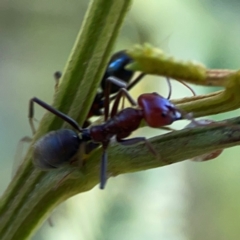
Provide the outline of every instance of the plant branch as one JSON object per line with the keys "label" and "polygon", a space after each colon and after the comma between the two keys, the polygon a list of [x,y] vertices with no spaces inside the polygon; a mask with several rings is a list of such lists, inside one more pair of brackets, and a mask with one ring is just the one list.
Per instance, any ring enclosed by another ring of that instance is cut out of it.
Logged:
{"label": "plant branch", "polygon": [[[160,158],[158,159],[150,153],[148,148],[142,144],[132,147],[121,146],[113,142],[108,150],[109,160],[108,170],[112,177],[124,173],[135,172],[163,166],[181,161],[209,152],[219,149],[235,146],[240,144],[240,117],[220,123],[202,127],[197,127],[193,129],[186,129],[148,139],[159,154]],[[99,181],[99,169],[101,149],[97,149],[86,161],[86,163],[82,169],[76,169],[61,185],[56,188],[59,182],[72,168],[61,169],[49,172],[39,181],[37,186],[33,189],[24,206],[19,213],[20,215],[24,213],[26,217],[22,222],[22,226],[27,232],[27,227],[31,226],[38,219],[44,220],[48,215],[45,210],[45,203],[50,204],[49,210],[51,210],[59,203],[71,196],[75,194],[89,190],[95,186]],[[32,212],[32,208],[28,205],[34,201],[34,215]]]}
{"label": "plant branch", "polygon": [[[2,198],[0,208],[0,238],[4,240],[29,238],[59,203],[76,194],[90,189],[98,183],[99,175],[101,152],[100,148],[86,157],[84,166],[80,169],[69,166],[48,172],[44,172],[34,168],[31,161],[32,155],[32,145],[24,161]],[[62,78],[62,82],[55,96],[53,106],[77,120],[81,124],[84,120],[91,104],[106,64],[113,44],[130,3],[124,0],[97,0],[92,2],[84,22],[83,27],[78,37]],[[240,117],[221,124],[217,124],[178,131],[153,138],[149,140],[159,155],[159,159],[149,153],[149,149],[141,144],[133,147],[121,146],[112,142],[108,150],[109,160],[108,170],[111,175],[115,176],[123,173],[139,171],[162,166],[177,162],[219,149],[239,145],[240,139]],[[203,116],[231,110],[240,107],[240,102],[238,94],[239,90],[239,79],[238,72],[230,71],[218,71],[214,74],[210,70],[206,70],[203,66],[197,67],[193,64],[179,64],[174,60],[171,64],[172,71],[167,64],[164,73],[159,74],[191,81],[195,80],[200,84],[207,85],[215,83],[225,87],[225,91],[175,101],[179,107],[189,112],[193,112],[195,116]],[[33,141],[34,142],[49,131],[65,127],[61,120],[51,114],[47,113],[42,120]],[[144,64],[153,66],[159,61],[153,62],[150,57]],[[150,73],[151,68],[145,67],[146,73]],[[137,70],[141,70],[145,66],[142,66]],[[68,174],[68,178],[63,178]]]}
{"label": "plant branch", "polygon": [[[88,112],[107,63],[113,46],[124,18],[131,4],[131,1],[119,0],[92,0],[87,11],[83,24],[63,73],[61,84],[55,96],[53,106],[72,117],[82,124]],[[66,187],[66,189],[60,188],[56,191],[52,191],[52,186],[58,182],[61,175],[56,175],[57,172],[43,172],[34,168],[31,161],[32,155],[32,147],[35,141],[48,132],[54,130],[64,127],[63,122],[54,115],[47,113],[43,118],[35,135],[30,148],[23,163],[2,197],[0,204],[0,239],[24,239],[29,238],[54,207],[68,197],[79,192],[79,188],[72,186]]]}
{"label": "plant branch", "polygon": [[147,74],[153,74],[181,80],[191,83],[204,86],[222,86],[226,88],[222,91],[216,92],[206,95],[196,96],[173,101],[172,102],[187,112],[192,112],[194,117],[198,117],[211,115],[225,112],[237,109],[240,107],[240,97],[239,93],[240,89],[240,71],[215,69],[207,69],[204,65],[195,63],[190,61],[186,62],[168,56],[159,49],[155,48],[148,44],[142,45],[144,46],[138,45],[128,51],[128,52],[135,61],[129,65],[128,68],[135,71],[141,71]]}

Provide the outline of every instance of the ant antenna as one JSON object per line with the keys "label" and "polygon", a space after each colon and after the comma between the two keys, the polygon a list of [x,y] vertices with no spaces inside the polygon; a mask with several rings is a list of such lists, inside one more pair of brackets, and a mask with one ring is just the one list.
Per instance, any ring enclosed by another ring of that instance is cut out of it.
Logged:
{"label": "ant antenna", "polygon": [[190,90],[194,97],[195,95],[196,97],[196,94],[194,90],[193,91],[193,87],[192,89],[188,84],[181,80],[176,80],[179,82],[183,85]]}
{"label": "ant antenna", "polygon": [[167,76],[166,79],[168,85],[169,91],[169,93],[167,99],[169,100],[171,98],[172,92],[172,85],[170,80]]}

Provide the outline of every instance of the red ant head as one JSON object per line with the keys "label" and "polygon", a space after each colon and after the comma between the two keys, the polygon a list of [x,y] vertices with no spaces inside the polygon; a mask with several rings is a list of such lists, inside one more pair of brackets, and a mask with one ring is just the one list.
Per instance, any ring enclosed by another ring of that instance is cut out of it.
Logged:
{"label": "red ant head", "polygon": [[173,122],[182,118],[182,116],[178,109],[167,99],[163,97],[156,93],[150,93],[146,94],[143,94],[139,96],[138,100],[138,104],[142,109],[144,117],[145,120],[150,127],[156,128],[172,124]]}

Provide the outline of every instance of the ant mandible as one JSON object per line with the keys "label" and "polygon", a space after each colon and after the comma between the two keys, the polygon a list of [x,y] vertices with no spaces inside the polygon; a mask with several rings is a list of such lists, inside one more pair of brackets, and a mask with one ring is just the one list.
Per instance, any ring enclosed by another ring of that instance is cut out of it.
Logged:
{"label": "ant mandible", "polygon": [[[156,155],[155,151],[145,137],[138,137],[126,139],[129,135],[139,127],[140,123],[143,119],[146,121],[147,125],[154,128],[158,128],[163,126],[172,124],[176,120],[182,119],[182,112],[178,109],[167,99],[156,93],[148,93],[142,94],[138,97],[137,104],[133,99],[125,88],[121,88],[117,94],[109,117],[109,112],[108,108],[104,108],[105,122],[102,124],[93,126],[89,128],[81,128],[75,120],[44,102],[37,98],[32,98],[30,101],[29,116],[31,126],[33,126],[32,122],[34,113],[33,104],[36,103],[70,124],[79,134],[73,134],[78,142],[86,142],[90,141],[96,143],[101,143],[103,150],[101,161],[100,176],[100,189],[104,189],[107,178],[106,174],[107,170],[107,153],[106,151],[112,137],[116,137],[117,142],[123,145],[130,145],[142,142],[144,142],[151,152]],[[131,104],[131,105],[138,108],[128,107],[118,112],[119,103],[122,97],[126,97]],[[122,82],[110,77],[107,81],[108,86],[107,89],[110,88],[111,83]],[[105,105],[109,104],[109,95],[106,93],[105,100]],[[35,159],[34,163],[42,159]],[[52,140],[48,142],[52,145]],[[56,146],[58,148],[64,146]],[[40,146],[46,145],[44,143]]]}

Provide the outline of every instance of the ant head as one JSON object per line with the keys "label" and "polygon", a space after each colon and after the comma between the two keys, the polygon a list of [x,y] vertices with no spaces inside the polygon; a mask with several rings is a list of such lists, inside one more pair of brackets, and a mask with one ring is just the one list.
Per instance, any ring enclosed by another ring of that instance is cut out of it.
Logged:
{"label": "ant head", "polygon": [[138,103],[141,108],[142,108],[144,117],[145,120],[150,127],[156,128],[172,124],[173,122],[182,118],[182,115],[180,111],[167,99],[163,97],[156,93],[153,93],[149,94],[142,94],[138,99]]}

